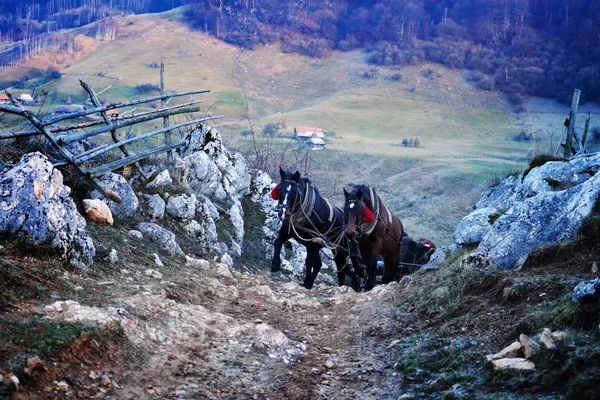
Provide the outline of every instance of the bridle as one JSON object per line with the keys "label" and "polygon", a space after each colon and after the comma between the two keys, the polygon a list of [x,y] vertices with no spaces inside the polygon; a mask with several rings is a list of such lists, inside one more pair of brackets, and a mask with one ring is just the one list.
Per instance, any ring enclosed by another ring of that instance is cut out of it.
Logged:
{"label": "bridle", "polygon": [[[299,204],[302,204],[303,196],[301,192],[299,183],[293,180],[285,179],[281,182],[280,187],[282,188],[289,185],[289,189],[288,189],[284,199],[283,203],[279,202],[275,208],[276,212],[277,210],[282,221],[286,219],[286,210],[291,208],[291,212],[289,214],[289,218],[291,219],[297,208]],[[290,207],[286,204],[287,202],[287,196],[291,191],[291,193],[295,192],[291,199],[292,207]]]}
{"label": "bridle", "polygon": [[[354,210],[353,214],[356,222],[356,228],[353,234],[354,237],[362,236],[362,229],[361,227],[363,223],[363,211],[367,204],[363,201],[358,199],[354,200],[354,199],[346,202],[344,213],[344,219],[346,220],[346,211],[348,208]],[[345,220],[344,227],[347,223]]]}

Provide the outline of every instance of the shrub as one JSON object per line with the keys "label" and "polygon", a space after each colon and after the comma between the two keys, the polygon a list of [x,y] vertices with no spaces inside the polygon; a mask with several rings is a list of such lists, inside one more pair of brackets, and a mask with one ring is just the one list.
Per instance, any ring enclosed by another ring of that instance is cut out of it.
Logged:
{"label": "shrub", "polygon": [[134,89],[137,94],[145,94],[154,91],[160,92],[160,88],[156,85],[148,84],[141,84],[135,86]]}

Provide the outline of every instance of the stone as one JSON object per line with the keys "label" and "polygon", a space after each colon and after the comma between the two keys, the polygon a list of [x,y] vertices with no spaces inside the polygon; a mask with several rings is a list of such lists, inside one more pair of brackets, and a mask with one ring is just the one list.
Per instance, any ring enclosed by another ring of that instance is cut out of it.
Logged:
{"label": "stone", "polygon": [[35,370],[38,369],[46,370],[44,363],[39,356],[34,356],[36,357],[32,357],[27,360],[27,366],[24,370],[25,374],[30,375],[32,375]]}
{"label": "stone", "polygon": [[331,360],[327,360],[324,365],[325,367],[325,368],[329,369],[333,369],[334,368],[334,364]]}
{"label": "stone", "polygon": [[136,230],[129,230],[128,233],[130,236],[135,238],[141,240],[143,239],[143,235],[140,231]]}
{"label": "stone", "polygon": [[224,253],[221,258],[221,263],[223,263],[232,268],[234,263],[232,258],[228,253]]}
{"label": "stone", "polygon": [[489,207],[476,209],[461,220],[454,231],[453,238],[456,243],[461,245],[472,244],[477,244],[481,242],[484,237],[488,232],[496,219],[500,216],[500,211],[495,208]]}
{"label": "stone", "polygon": [[96,189],[89,194],[92,199],[100,199],[104,201],[110,209],[114,217],[123,219],[131,217],[136,213],[139,205],[139,201],[132,187],[123,176],[113,173],[109,173],[102,176],[99,180],[103,186],[113,191],[120,197],[121,201],[120,203],[108,197],[98,189]]}
{"label": "stone", "polygon": [[209,261],[202,259],[198,259],[187,256],[186,257],[186,266],[196,268],[207,269],[211,266],[210,265]]}
{"label": "stone", "polygon": [[159,267],[164,267],[164,265],[160,257],[157,253],[154,253],[154,260],[155,264]]}
{"label": "stone", "polygon": [[489,188],[485,190],[475,207],[476,209],[487,208],[493,208],[501,210],[505,210],[509,208],[510,202],[519,186],[520,180],[518,176],[511,175],[503,180],[497,185]]}
{"label": "stone", "polygon": [[152,269],[146,269],[144,272],[145,275],[150,277],[158,279],[162,279],[163,277],[162,273],[159,272],[159,271]]}
{"label": "stone", "polygon": [[108,258],[109,263],[112,265],[116,264],[119,260],[117,255],[117,251],[115,249],[111,249]]}
{"label": "stone", "polygon": [[445,260],[446,262],[447,254],[448,250],[444,247],[438,247],[430,257],[429,261],[420,268],[417,272],[424,273],[424,272],[437,269]]}
{"label": "stone", "polygon": [[185,220],[189,220],[194,218],[196,210],[197,200],[196,196],[193,194],[185,194],[177,196],[173,196],[169,198],[167,203],[166,210],[168,214],[175,218]]}
{"label": "stone", "polygon": [[157,189],[164,188],[172,184],[173,182],[168,170],[163,170],[150,182],[148,183],[146,187],[148,188]]}
{"label": "stone", "polygon": [[165,250],[171,254],[184,254],[176,240],[175,234],[164,228],[154,223],[147,223],[139,223],[136,227],[145,237],[157,243],[162,246]]}
{"label": "stone", "polygon": [[113,226],[114,221],[113,218],[112,213],[109,208],[104,201],[97,199],[84,199],[83,202],[86,214],[89,216],[92,221],[110,226]]}
{"label": "stone", "polygon": [[540,348],[540,344],[528,336],[524,334],[520,334],[519,338],[519,342],[521,343],[523,350],[524,355],[526,359],[530,359],[538,352]]}
{"label": "stone", "polygon": [[100,386],[107,388],[109,388],[113,386],[112,381],[107,375],[103,375],[100,380]]}
{"label": "stone", "polygon": [[549,328],[544,328],[542,333],[540,337],[540,341],[543,346],[549,350],[553,350],[556,349],[556,342]]}
{"label": "stone", "polygon": [[495,371],[509,371],[522,372],[531,371],[535,370],[535,364],[532,362],[523,358],[502,358],[504,359],[493,360],[491,361]]}
{"label": "stone", "polygon": [[233,276],[227,264],[222,263],[218,263],[220,264],[217,264],[217,273],[218,273],[220,277],[224,278],[233,279]]}
{"label": "stone", "polygon": [[598,301],[600,292],[600,278],[594,278],[596,279],[580,282],[574,289],[571,298],[573,302],[582,303],[594,301]]}
{"label": "stone", "polygon": [[35,243],[48,243],[60,252],[72,265],[85,270],[91,264],[96,251],[92,238],[88,236],[85,230],[86,226],[86,221],[79,213],[75,204],[69,196],[71,191],[69,187],[63,184],[63,177],[60,171],[54,168],[45,156],[38,152],[25,154],[17,164],[0,170],[0,233],[27,238]]}
{"label": "stone", "polygon": [[520,342],[513,342],[513,343],[496,354],[490,355],[486,357],[488,361],[490,361],[505,358],[515,358],[520,356],[522,352],[522,346]]}
{"label": "stone", "polygon": [[153,220],[159,220],[163,218],[166,210],[166,204],[160,195],[156,194],[149,195],[145,194],[142,196],[145,200],[145,206],[146,204],[145,210],[148,216]]}
{"label": "stone", "polygon": [[549,162],[541,166],[531,169],[526,177],[508,178],[497,187],[488,189],[472,213],[473,217],[464,217],[474,219],[477,213],[482,213],[482,209],[493,207],[502,212],[483,237],[475,253],[469,256],[488,259],[492,265],[501,270],[508,270],[521,267],[533,249],[541,245],[551,244],[575,237],[582,222],[593,210],[596,200],[600,194],[600,153],[578,156],[563,162]]}
{"label": "stone", "polygon": [[567,333],[563,331],[554,331],[553,333],[552,331],[552,336],[556,344],[564,343],[566,339],[567,335]]}

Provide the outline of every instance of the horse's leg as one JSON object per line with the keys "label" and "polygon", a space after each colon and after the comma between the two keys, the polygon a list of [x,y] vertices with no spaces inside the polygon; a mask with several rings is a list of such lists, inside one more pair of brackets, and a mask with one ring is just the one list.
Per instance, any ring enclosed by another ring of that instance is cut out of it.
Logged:
{"label": "horse's leg", "polygon": [[372,245],[369,252],[369,256],[367,259],[368,262],[367,267],[367,282],[364,290],[371,290],[375,285],[376,281],[377,261],[381,253],[382,246],[383,244],[382,240],[376,240]]}
{"label": "horse's leg", "polygon": [[376,273],[377,257],[372,254],[369,254],[368,258],[367,271],[367,277],[365,286],[365,290],[367,291],[371,290],[375,286],[376,278]]}
{"label": "horse's leg", "polygon": [[394,280],[395,270],[397,264],[399,260],[399,256],[398,251],[394,251],[383,255],[384,263],[384,271],[382,279],[382,283],[385,284],[392,282]]}
{"label": "horse's leg", "polygon": [[321,261],[319,251],[321,247],[317,245],[311,244],[306,247],[307,251],[306,264],[306,270],[305,274],[304,287],[308,289],[311,289],[316,278],[321,268]]}
{"label": "horse's leg", "polygon": [[339,286],[343,286],[345,282],[346,268],[348,267],[346,264],[346,256],[340,252],[339,251],[334,253],[334,261],[336,265],[337,273],[338,280]]}
{"label": "horse's leg", "polygon": [[400,260],[401,244],[403,242],[393,239],[396,238],[402,238],[403,232],[403,227],[400,221],[398,219],[395,224],[397,226],[390,234],[385,244],[386,251],[383,255],[384,261],[384,271],[382,279],[382,283],[386,284],[392,282],[395,278],[395,274],[397,265]]}
{"label": "horse's leg", "polygon": [[285,231],[284,227],[282,227],[279,232],[277,237],[274,242],[274,252],[272,260],[271,271],[271,277],[275,278],[281,276],[281,260],[280,255],[281,249],[283,245],[289,238]]}
{"label": "horse's leg", "polygon": [[352,244],[350,248],[350,256],[353,266],[353,268],[357,275],[361,278],[365,278],[365,268],[363,268],[360,257],[361,255],[358,250],[358,245],[354,244]]}

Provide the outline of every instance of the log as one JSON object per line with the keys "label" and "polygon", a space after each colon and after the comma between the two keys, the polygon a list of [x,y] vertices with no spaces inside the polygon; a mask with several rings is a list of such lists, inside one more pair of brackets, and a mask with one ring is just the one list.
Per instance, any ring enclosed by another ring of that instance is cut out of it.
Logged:
{"label": "log", "polygon": [[591,112],[588,112],[587,114],[584,131],[581,142],[579,152],[576,154],[585,154],[586,152],[587,136],[589,128],[591,117]]}
{"label": "log", "polygon": [[91,177],[95,177],[103,175],[108,172],[110,172],[134,163],[155,154],[187,146],[187,140],[183,140],[178,143],[166,145],[135,154],[129,157],[118,160],[90,169],[88,172]]}
{"label": "log", "polygon": [[90,159],[98,156],[114,149],[122,145],[128,144],[143,140],[164,132],[181,127],[199,123],[204,121],[208,119],[212,119],[221,118],[221,116],[216,117],[208,117],[200,119],[189,121],[174,125],[170,127],[164,128],[159,129],[131,139],[126,139],[117,143],[105,146],[99,149],[94,149],[95,151],[86,152],[86,154],[81,153],[75,161],[78,164],[84,163]]}
{"label": "log", "polygon": [[107,106],[97,107],[74,113],[66,114],[58,116],[41,121],[41,123],[45,126],[51,125],[62,120],[71,119],[104,111],[115,108],[120,108],[160,100],[164,98],[171,98],[194,94],[205,93],[210,92],[210,90],[194,90],[190,91],[160,95],[152,97],[134,100],[126,102],[114,103]]}
{"label": "log", "polygon": [[[68,135],[61,135],[57,137],[57,141],[61,144],[66,144],[81,140],[104,133],[108,132],[112,129],[118,129],[127,126],[133,125],[144,122],[163,117],[165,115],[170,115],[183,112],[180,110],[167,110],[165,111],[157,111],[150,115],[145,115],[114,123],[109,127],[103,127]],[[222,116],[217,117],[222,119]]]}

